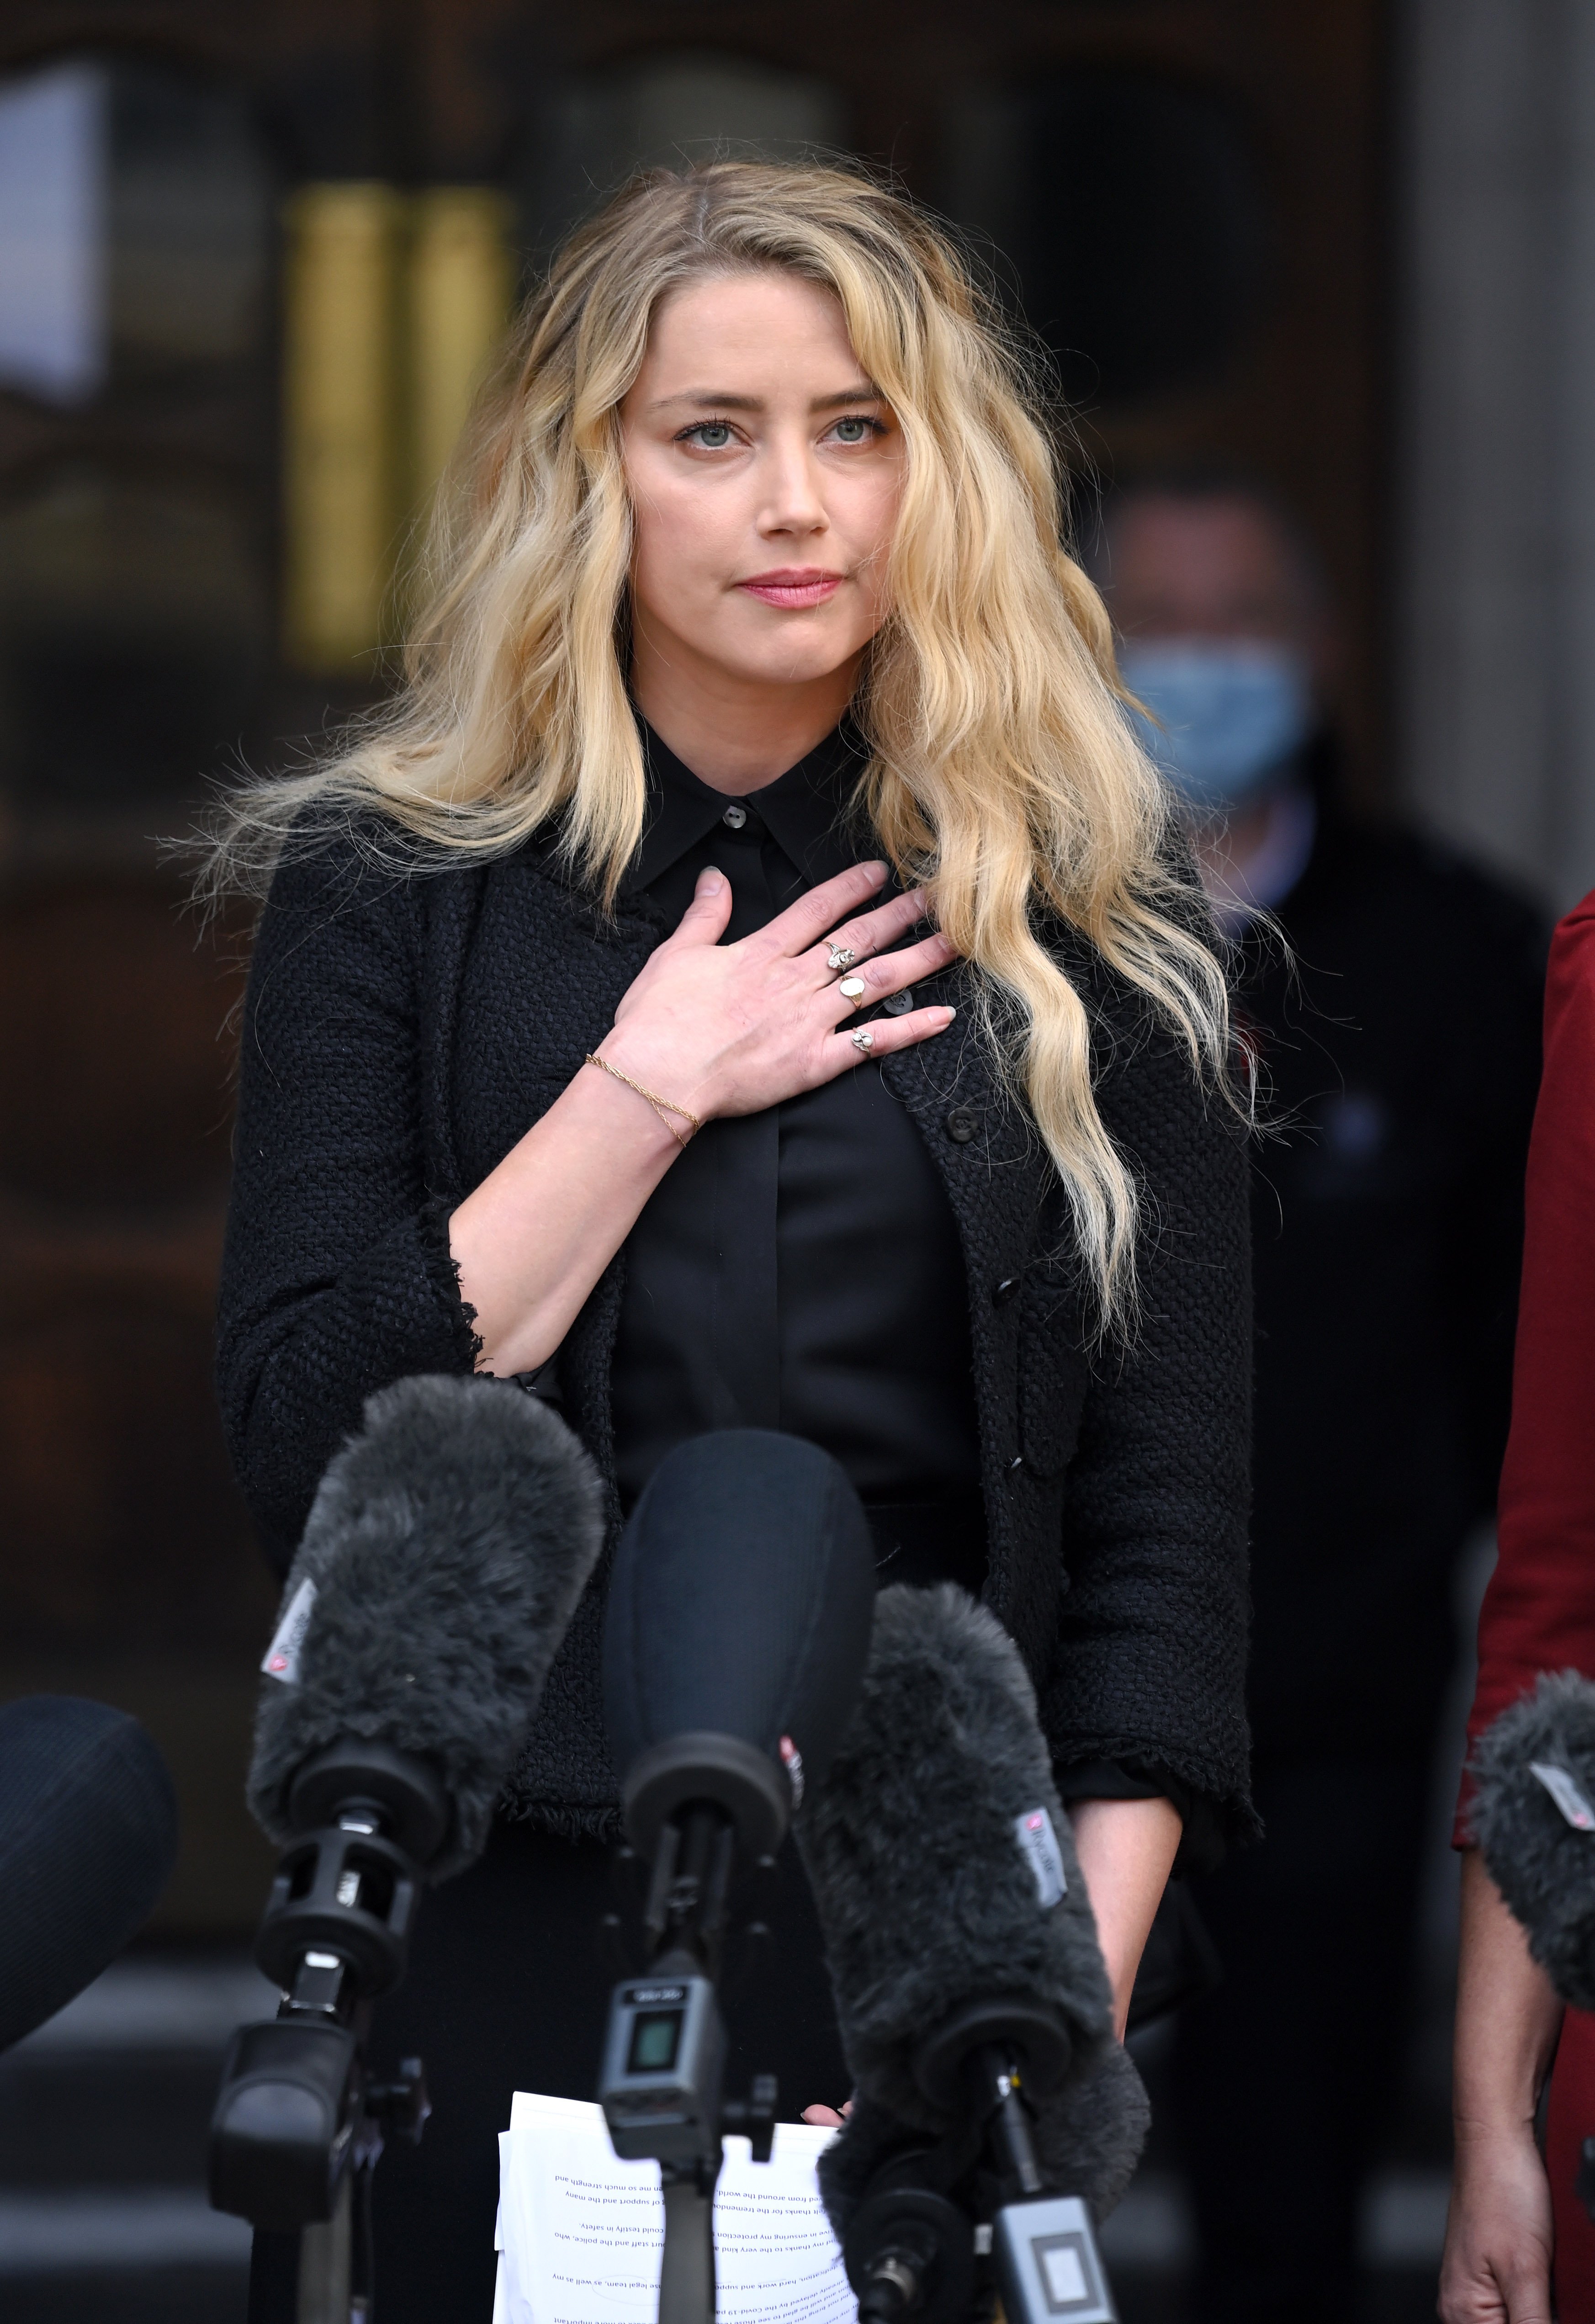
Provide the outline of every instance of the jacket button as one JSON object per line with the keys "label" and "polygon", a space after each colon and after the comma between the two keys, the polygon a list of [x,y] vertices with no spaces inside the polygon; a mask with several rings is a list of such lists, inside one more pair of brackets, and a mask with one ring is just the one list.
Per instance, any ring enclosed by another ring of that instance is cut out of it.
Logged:
{"label": "jacket button", "polygon": [[973,1108],[958,1107],[952,1110],[945,1118],[945,1126],[947,1134],[954,1142],[963,1144],[970,1142],[975,1137],[979,1125],[979,1116]]}
{"label": "jacket button", "polygon": [[885,1013],[894,1017],[908,1013],[916,1005],[913,989],[909,986],[887,996],[882,1004]]}
{"label": "jacket button", "polygon": [[1000,1305],[1009,1303],[1018,1292],[1020,1286],[1020,1279],[1017,1275],[999,1281],[993,1287],[992,1296],[993,1303]]}
{"label": "jacket button", "polygon": [[739,804],[733,804],[724,811],[721,820],[725,826],[734,831],[742,830],[749,819],[747,809]]}

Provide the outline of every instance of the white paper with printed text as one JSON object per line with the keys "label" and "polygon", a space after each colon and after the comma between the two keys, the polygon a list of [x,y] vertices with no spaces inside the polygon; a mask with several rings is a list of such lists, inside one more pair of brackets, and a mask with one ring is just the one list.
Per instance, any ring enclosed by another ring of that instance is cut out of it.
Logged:
{"label": "white paper with printed text", "polygon": [[[618,2161],[598,2106],[517,2093],[510,2129],[501,2136],[500,2264],[493,2324],[654,2324],[664,2212],[657,2164]],[[719,2324],[853,2324],[857,2309],[816,2190],[815,2163],[834,2132],[782,2123],[769,2165],[751,2162],[745,2139],[728,2139],[715,2209]]]}

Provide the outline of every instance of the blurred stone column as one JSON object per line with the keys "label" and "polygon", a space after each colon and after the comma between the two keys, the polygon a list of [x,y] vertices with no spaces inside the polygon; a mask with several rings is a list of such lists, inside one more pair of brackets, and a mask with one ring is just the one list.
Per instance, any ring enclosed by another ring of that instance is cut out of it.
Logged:
{"label": "blurred stone column", "polygon": [[1403,385],[1394,475],[1402,554],[1396,681],[1406,796],[1424,819],[1540,890],[1562,909],[1595,884],[1595,7],[1587,0],[1406,0],[1397,138],[1405,192],[1397,324]]}
{"label": "blurred stone column", "polygon": [[380,649],[401,632],[416,552],[434,493],[510,318],[515,281],[512,205],[489,188],[438,186],[409,196],[382,182],[307,185],[288,205],[283,274],[284,649],[300,669],[374,678]]}
{"label": "blurred stone column", "polygon": [[415,198],[410,276],[409,334],[410,492],[415,509],[424,516],[466,420],[473,401],[509,322],[514,294],[512,207],[506,198],[486,186],[438,186]]}
{"label": "blurred stone column", "polygon": [[395,546],[399,412],[394,355],[403,201],[392,189],[376,181],[305,186],[288,206],[283,274],[284,648],[290,663],[309,670],[373,673]]}

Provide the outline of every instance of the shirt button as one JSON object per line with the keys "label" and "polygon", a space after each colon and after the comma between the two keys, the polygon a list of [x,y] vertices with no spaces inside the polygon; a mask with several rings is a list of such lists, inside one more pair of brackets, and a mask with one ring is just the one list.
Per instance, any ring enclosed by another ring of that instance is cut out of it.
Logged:
{"label": "shirt button", "polygon": [[968,1143],[975,1137],[979,1125],[979,1118],[973,1108],[959,1107],[950,1111],[944,1121],[946,1133],[954,1142],[961,1144]]}
{"label": "shirt button", "polygon": [[725,826],[733,831],[741,831],[748,822],[748,811],[742,805],[733,803],[724,811],[721,820]]}
{"label": "shirt button", "polygon": [[911,987],[902,989],[888,996],[882,1004],[885,1013],[896,1017],[908,1013],[915,1006],[915,996]]}
{"label": "shirt button", "polygon": [[1019,1277],[1016,1276],[1000,1280],[993,1287],[992,1296],[994,1304],[1000,1305],[1011,1300],[1019,1289]]}

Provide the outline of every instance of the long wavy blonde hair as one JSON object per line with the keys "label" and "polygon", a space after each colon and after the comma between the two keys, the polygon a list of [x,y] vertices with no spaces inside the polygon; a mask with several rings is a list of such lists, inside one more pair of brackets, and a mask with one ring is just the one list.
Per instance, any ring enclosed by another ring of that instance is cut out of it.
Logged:
{"label": "long wavy blonde hair", "polygon": [[1049,912],[1081,932],[1180,1038],[1201,1080],[1226,1088],[1227,991],[1189,880],[1170,862],[1168,797],[1124,718],[1109,620],[1095,589],[1062,546],[1063,472],[1022,358],[952,240],[901,197],[852,169],[733,161],[640,175],[569,240],[527,304],[439,496],[424,550],[424,607],[404,651],[402,688],[325,764],[248,787],[232,798],[216,835],[211,880],[258,887],[283,850],[377,809],[444,863],[502,855],[557,819],[569,862],[607,908],[641,835],[645,768],[623,664],[632,531],[618,410],[640,369],[658,302],[684,283],[741,270],[787,270],[834,293],[860,361],[897,416],[907,470],[889,569],[889,616],[870,651],[853,709],[871,752],[860,792],[882,847],[903,878],[932,886],[940,927],[975,969],[987,1029],[1019,1082],[1066,1196],[1100,1326],[1126,1324],[1133,1312],[1138,1194],[1093,1099],[1088,1010],[1044,937]]}

